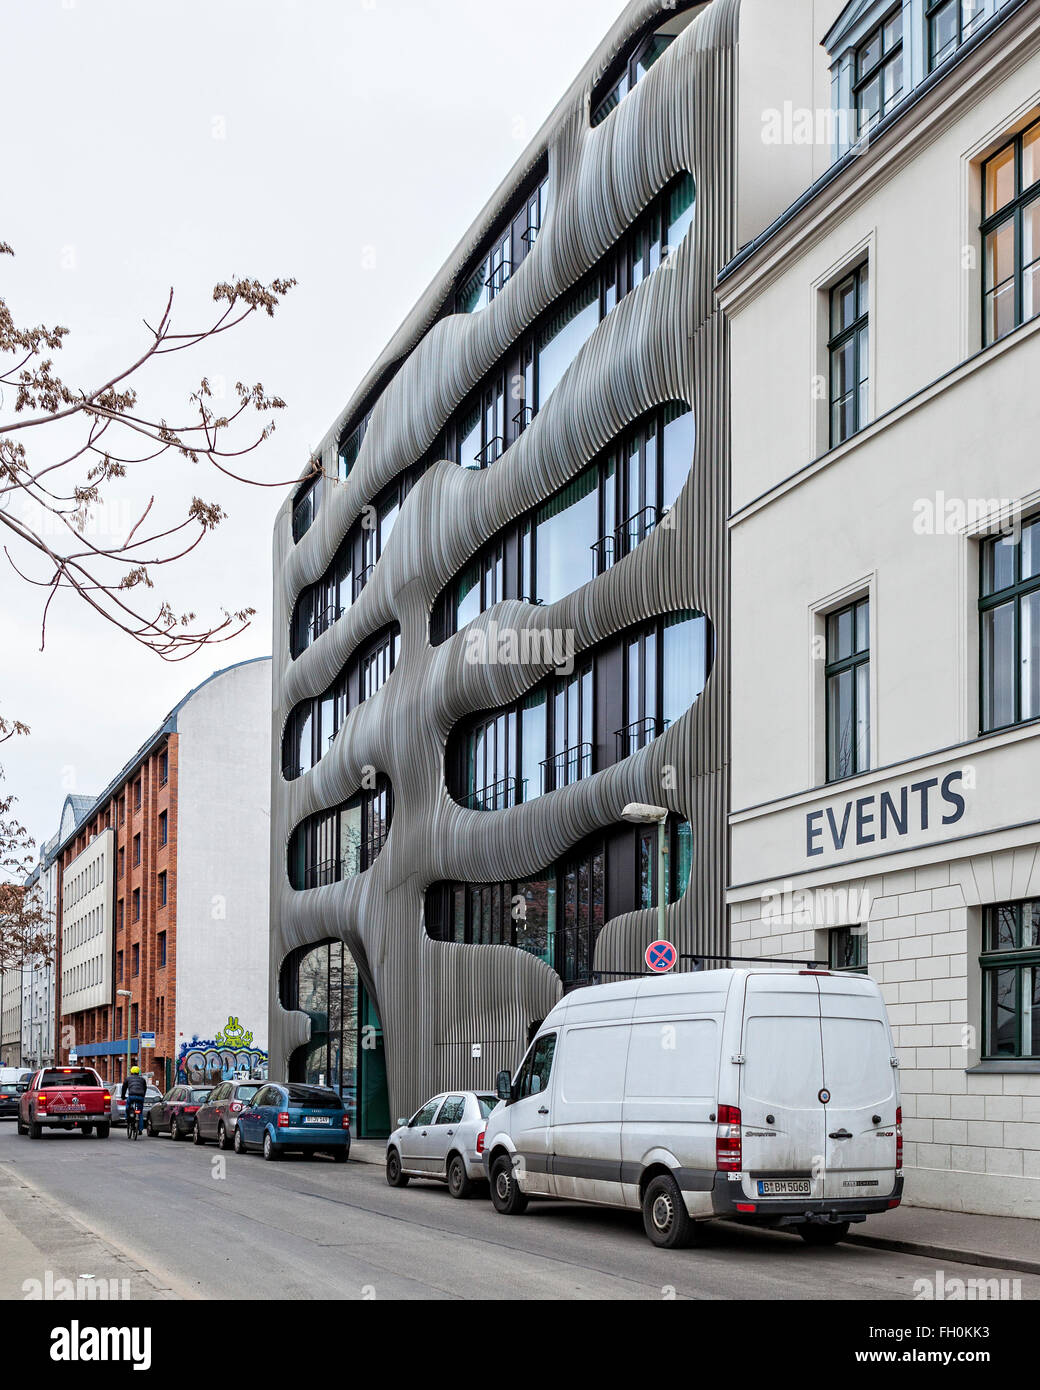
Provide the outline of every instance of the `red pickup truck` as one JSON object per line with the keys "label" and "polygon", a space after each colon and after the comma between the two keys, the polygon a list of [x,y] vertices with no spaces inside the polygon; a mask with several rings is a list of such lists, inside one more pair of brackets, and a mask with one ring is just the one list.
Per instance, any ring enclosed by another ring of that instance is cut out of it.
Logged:
{"label": "red pickup truck", "polygon": [[34,1074],[20,1099],[17,1125],[18,1135],[28,1134],[31,1139],[40,1139],[44,1128],[80,1129],[85,1136],[96,1132],[98,1138],[108,1138],[110,1131],[111,1092],[94,1069],[79,1066],[44,1068]]}

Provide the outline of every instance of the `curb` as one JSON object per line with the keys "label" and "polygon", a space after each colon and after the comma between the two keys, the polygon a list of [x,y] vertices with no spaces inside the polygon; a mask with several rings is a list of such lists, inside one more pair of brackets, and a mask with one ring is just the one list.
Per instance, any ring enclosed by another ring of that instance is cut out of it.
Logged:
{"label": "curb", "polygon": [[844,1243],[862,1245],[907,1254],[945,1260],[974,1266],[1006,1269],[1020,1273],[1040,1275],[1040,1262],[1003,1255],[986,1254],[910,1240],[849,1233]]}

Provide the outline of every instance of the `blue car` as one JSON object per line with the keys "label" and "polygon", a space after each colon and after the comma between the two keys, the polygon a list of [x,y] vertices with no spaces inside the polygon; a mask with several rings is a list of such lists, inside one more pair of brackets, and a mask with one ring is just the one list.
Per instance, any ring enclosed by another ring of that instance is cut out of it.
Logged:
{"label": "blue car", "polygon": [[295,1083],[281,1083],[262,1086],[247,1107],[240,1112],[234,1138],[234,1151],[240,1154],[260,1148],[266,1161],[275,1161],[288,1152],[299,1152],[309,1158],[315,1153],[326,1152],[338,1163],[347,1162],[350,1146],[350,1125],[349,1114],[339,1094],[328,1087]]}

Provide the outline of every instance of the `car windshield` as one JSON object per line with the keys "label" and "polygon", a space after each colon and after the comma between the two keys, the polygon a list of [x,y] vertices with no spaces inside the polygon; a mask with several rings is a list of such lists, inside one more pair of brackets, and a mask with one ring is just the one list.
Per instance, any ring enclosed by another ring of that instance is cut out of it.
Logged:
{"label": "car windshield", "polygon": [[343,1109],[343,1102],[336,1092],[322,1088],[299,1085],[290,1085],[287,1089],[290,1104],[301,1105],[309,1108],[328,1109]]}
{"label": "car windshield", "polygon": [[193,1088],[190,1092],[190,1102],[200,1104],[206,1101],[212,1090],[211,1086],[206,1088]]}
{"label": "car windshield", "polygon": [[478,1103],[481,1119],[487,1119],[495,1108],[499,1103],[499,1098],[494,1095],[477,1095],[476,1099]]}
{"label": "car windshield", "polygon": [[101,1083],[93,1071],[68,1068],[70,1069],[50,1070],[44,1072],[41,1079],[41,1087],[98,1087]]}
{"label": "car windshield", "polygon": [[259,1089],[259,1084],[245,1085],[236,1087],[234,1095],[236,1099],[243,1101],[251,1100],[255,1095]]}

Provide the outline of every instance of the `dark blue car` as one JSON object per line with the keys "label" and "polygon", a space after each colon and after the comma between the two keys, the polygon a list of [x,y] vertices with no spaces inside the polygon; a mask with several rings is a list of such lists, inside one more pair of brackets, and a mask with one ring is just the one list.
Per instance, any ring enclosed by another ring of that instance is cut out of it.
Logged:
{"label": "dark blue car", "polygon": [[347,1162],[350,1146],[350,1127],[349,1114],[339,1094],[328,1087],[295,1083],[269,1084],[261,1087],[249,1105],[239,1113],[234,1142],[235,1152],[240,1154],[252,1150],[261,1149],[266,1160],[275,1161],[288,1152],[299,1152],[308,1157],[320,1152],[329,1153],[336,1162]]}

